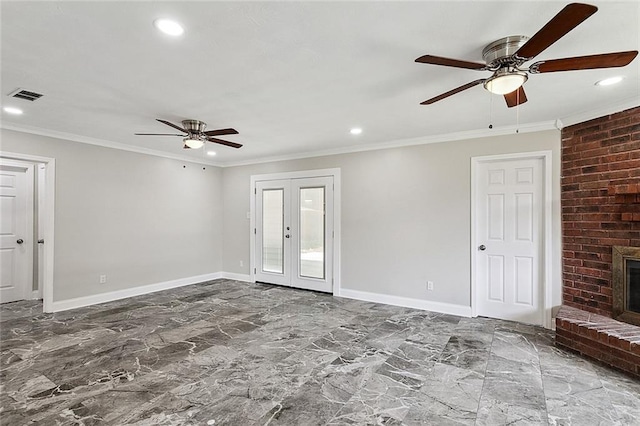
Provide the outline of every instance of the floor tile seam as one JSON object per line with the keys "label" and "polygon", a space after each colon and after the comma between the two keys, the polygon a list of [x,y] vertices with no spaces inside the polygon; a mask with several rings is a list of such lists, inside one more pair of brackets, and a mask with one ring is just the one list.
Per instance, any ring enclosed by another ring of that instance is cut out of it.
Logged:
{"label": "floor tile seam", "polygon": [[[480,411],[480,405],[487,385],[487,381],[486,379],[489,365],[489,361],[487,357],[487,363],[486,361],[484,372],[482,373],[483,379],[482,387],[480,393],[478,397],[478,402],[476,410],[476,418],[473,425],[478,425],[478,414]],[[491,346],[490,344],[489,349],[489,355],[490,357],[492,346],[493,348],[493,344],[495,337],[495,325],[492,332]]]}
{"label": "floor tile seam", "polygon": [[339,417],[343,410],[345,410],[347,406],[356,396],[360,391],[364,389],[369,382],[374,378],[374,374],[379,374],[374,371],[372,375],[359,386],[351,395],[342,405],[338,411],[325,423],[325,425],[330,424],[337,418]]}
{"label": "floor tile seam", "polygon": [[536,350],[537,356],[539,369],[541,384],[544,400],[544,406],[546,418],[547,422],[550,422],[549,404],[549,400],[545,386],[545,376],[542,365],[543,363],[540,357],[540,353],[536,346]]}

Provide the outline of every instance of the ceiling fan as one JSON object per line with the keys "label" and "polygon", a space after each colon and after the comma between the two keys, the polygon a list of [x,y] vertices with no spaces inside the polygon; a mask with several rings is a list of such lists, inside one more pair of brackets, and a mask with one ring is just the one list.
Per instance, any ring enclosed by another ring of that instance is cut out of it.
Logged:
{"label": "ceiling fan", "polygon": [[206,123],[201,121],[188,119],[181,122],[183,127],[161,119],[155,120],[180,131],[186,134],[162,134],[140,133],[135,133],[135,135],[170,136],[178,136],[183,137],[183,148],[188,149],[197,149],[203,146],[205,142],[211,142],[216,143],[234,148],[241,148],[242,144],[231,142],[216,138],[214,136],[237,134],[239,132],[232,128],[205,131]]}
{"label": "ceiling fan", "polygon": [[415,62],[484,71],[493,71],[492,77],[476,80],[424,101],[420,105],[429,105],[480,84],[491,93],[503,95],[509,108],[528,102],[522,85],[528,80],[528,74],[534,74],[565,71],[617,67],[627,66],[637,55],[639,51],[627,51],[533,62],[528,68],[521,68],[524,63],[530,61],[597,11],[597,7],[588,4],[572,3],[565,7],[531,38],[522,35],[506,37],[493,42],[486,46],[482,53],[485,64],[429,55],[418,57]]}

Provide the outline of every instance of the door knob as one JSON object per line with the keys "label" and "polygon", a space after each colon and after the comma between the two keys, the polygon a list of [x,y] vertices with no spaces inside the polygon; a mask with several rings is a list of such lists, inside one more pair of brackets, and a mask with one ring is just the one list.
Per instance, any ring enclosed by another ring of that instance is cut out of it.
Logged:
{"label": "door knob", "polygon": [[15,242],[17,242],[17,244],[22,244],[24,243],[23,239],[19,239]]}
{"label": "door knob", "polygon": [[287,238],[290,238],[290,236],[291,235],[287,234],[286,233],[285,238],[289,239]]}
{"label": "door knob", "polygon": [[481,245],[477,248],[481,251],[482,251],[486,250],[486,246],[485,245]]}

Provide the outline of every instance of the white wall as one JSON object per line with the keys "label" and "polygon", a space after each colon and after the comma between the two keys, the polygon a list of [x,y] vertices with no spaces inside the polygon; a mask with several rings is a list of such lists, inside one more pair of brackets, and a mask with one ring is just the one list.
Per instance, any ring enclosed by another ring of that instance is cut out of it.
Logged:
{"label": "white wall", "polygon": [[[553,228],[554,270],[553,294],[554,306],[561,303],[560,240],[560,131],[539,132],[433,144],[225,168],[223,172],[224,216],[223,268],[226,272],[249,274],[250,242],[250,227],[246,214],[250,209],[250,175],[330,168],[340,168],[342,183],[342,268],[341,272],[342,288],[465,306],[470,306],[470,167],[471,157],[507,153],[551,150],[553,157]],[[427,293],[425,286],[427,279],[435,282],[434,290]]]}
{"label": "white wall", "polygon": [[[2,151],[56,158],[54,301],[59,301],[222,271],[222,172],[219,168],[18,132],[3,129],[0,134]],[[107,274],[107,284],[99,284],[100,274]]]}

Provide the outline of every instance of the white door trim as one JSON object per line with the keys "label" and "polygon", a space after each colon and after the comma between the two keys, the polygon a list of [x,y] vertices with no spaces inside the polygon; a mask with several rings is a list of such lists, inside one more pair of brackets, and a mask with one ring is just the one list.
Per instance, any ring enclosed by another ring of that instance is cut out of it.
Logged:
{"label": "white door trim", "polygon": [[322,177],[333,177],[334,189],[333,188],[334,203],[333,208],[334,212],[333,225],[334,234],[333,243],[333,296],[340,296],[341,285],[340,264],[341,255],[340,251],[341,241],[341,193],[340,168],[332,168],[330,169],[324,169],[256,175],[250,176],[250,227],[249,231],[250,235],[250,282],[255,282],[255,275],[254,271],[256,267],[255,249],[256,245],[254,230],[256,227],[256,211],[255,203],[256,195],[254,191],[257,181]]}
{"label": "white door trim", "polygon": [[541,159],[543,163],[543,217],[542,221],[543,225],[542,265],[543,291],[542,303],[543,317],[543,327],[550,329],[552,325],[552,263],[553,257],[552,244],[552,151],[542,151],[472,157],[471,162],[471,242],[470,250],[471,258],[471,317],[477,317],[476,307],[477,309],[476,259],[478,243],[476,239],[477,224],[476,209],[476,200],[477,192],[474,180],[479,163],[486,163],[505,160],[526,159]]}
{"label": "white door trim", "polygon": [[0,158],[23,161],[38,164],[43,164],[45,168],[44,178],[45,182],[44,193],[44,201],[39,216],[42,227],[42,235],[37,237],[45,240],[43,252],[43,270],[42,285],[43,307],[43,312],[53,312],[54,261],[54,223],[55,201],[55,159],[46,157],[35,156],[24,154],[0,151]]}

